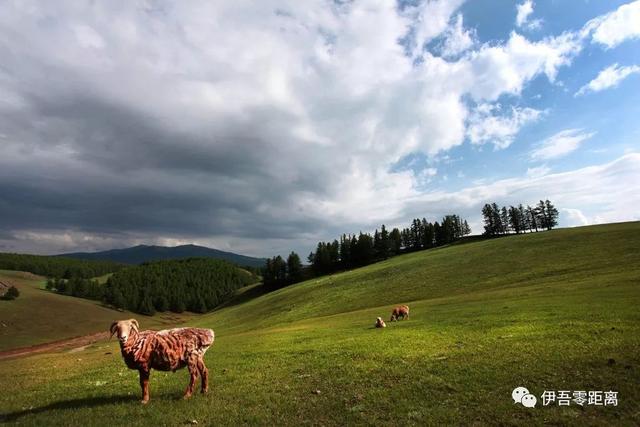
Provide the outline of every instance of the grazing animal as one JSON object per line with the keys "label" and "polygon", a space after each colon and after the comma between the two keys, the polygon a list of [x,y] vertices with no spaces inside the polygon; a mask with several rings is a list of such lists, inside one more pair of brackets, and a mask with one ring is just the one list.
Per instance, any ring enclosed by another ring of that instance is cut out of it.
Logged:
{"label": "grazing animal", "polygon": [[385,328],[386,326],[386,325],[384,321],[381,317],[378,317],[376,321],[375,326],[377,328]]}
{"label": "grazing animal", "polygon": [[142,403],[146,404],[149,400],[149,380],[151,368],[162,371],[174,371],[187,366],[190,374],[190,382],[184,394],[184,398],[189,398],[192,394],[198,375],[201,374],[201,392],[205,394],[208,390],[208,371],[204,363],[203,356],[214,340],[214,333],[212,329],[190,328],[179,328],[157,331],[148,330],[139,332],[139,325],[136,319],[114,321],[110,327],[111,337],[116,333],[120,343],[122,357],[128,367],[139,371],[142,394]]}
{"label": "grazing animal", "polygon": [[393,309],[392,312],[391,316],[390,321],[399,320],[400,320],[401,317],[403,320],[409,318],[409,307],[406,305],[401,305],[403,306],[398,306]]}

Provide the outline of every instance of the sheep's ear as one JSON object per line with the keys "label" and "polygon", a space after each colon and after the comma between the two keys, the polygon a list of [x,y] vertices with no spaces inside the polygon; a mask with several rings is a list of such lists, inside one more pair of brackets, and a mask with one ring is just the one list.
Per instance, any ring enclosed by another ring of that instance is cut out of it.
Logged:
{"label": "sheep's ear", "polygon": [[135,330],[138,331],[139,329],[139,325],[137,320],[135,319],[130,319],[131,324],[133,325]]}
{"label": "sheep's ear", "polygon": [[110,329],[110,333],[111,331],[110,339],[114,335],[117,329],[117,321],[115,321],[111,324]]}

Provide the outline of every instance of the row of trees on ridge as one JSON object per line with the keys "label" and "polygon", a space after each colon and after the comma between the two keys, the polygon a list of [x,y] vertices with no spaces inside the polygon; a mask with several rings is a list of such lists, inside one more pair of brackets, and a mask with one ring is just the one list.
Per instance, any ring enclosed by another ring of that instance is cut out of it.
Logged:
{"label": "row of trees on ridge", "polygon": [[117,271],[125,267],[125,265],[108,261],[94,261],[82,260],[53,256],[44,256],[24,254],[6,253],[0,253],[0,269],[30,272],[34,274],[50,277],[55,277],[69,279],[73,277],[86,278],[101,276],[105,274]]}
{"label": "row of trees on ridge", "polygon": [[485,204],[482,210],[484,225],[484,234],[490,236],[503,235],[513,233],[517,234],[542,230],[550,230],[558,224],[558,220],[559,212],[549,200],[541,201],[534,207],[527,205],[525,208],[521,203],[518,206],[500,207],[495,203]]}
{"label": "row of trees on ridge", "polygon": [[263,274],[263,281],[266,286],[273,289],[299,282],[314,276],[318,276],[338,271],[366,265],[406,252],[427,249],[451,243],[472,232],[466,220],[456,215],[446,215],[441,222],[436,221],[432,223],[426,220],[417,218],[412,221],[410,226],[402,229],[394,228],[389,232],[384,224],[380,230],[376,229],[373,235],[368,233],[350,234],[345,234],[330,242],[318,242],[315,252],[311,252],[307,258],[310,266],[304,268],[298,254],[292,251],[285,261],[280,255],[267,259]]}

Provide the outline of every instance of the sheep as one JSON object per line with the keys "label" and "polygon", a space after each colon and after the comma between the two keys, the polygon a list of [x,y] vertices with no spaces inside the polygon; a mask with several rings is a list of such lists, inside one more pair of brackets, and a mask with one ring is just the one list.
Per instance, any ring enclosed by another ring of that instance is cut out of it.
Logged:
{"label": "sheep", "polygon": [[403,319],[409,319],[409,307],[406,305],[401,305],[403,306],[398,306],[393,309],[390,320],[391,321]]}
{"label": "sheep", "polygon": [[384,321],[381,317],[377,317],[377,319],[375,325],[376,328],[385,328],[386,326],[385,322]]}
{"label": "sheep", "polygon": [[142,392],[142,403],[146,404],[149,400],[149,380],[151,368],[162,371],[174,371],[187,366],[190,374],[190,382],[184,394],[185,399],[189,398],[192,394],[198,375],[201,374],[201,393],[208,393],[208,370],[204,363],[203,356],[214,340],[214,331],[210,329],[192,328],[179,328],[157,331],[148,330],[139,332],[139,325],[136,319],[114,321],[110,327],[111,337],[116,333],[119,340],[122,356],[128,368],[138,370]]}

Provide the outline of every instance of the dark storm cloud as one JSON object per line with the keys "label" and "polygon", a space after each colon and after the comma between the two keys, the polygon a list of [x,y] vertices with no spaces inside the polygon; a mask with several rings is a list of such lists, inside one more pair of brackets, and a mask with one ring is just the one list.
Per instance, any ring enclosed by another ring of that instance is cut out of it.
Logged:
{"label": "dark storm cloud", "polygon": [[[255,211],[266,202],[273,206],[289,206],[300,189],[322,195],[326,190],[318,170],[311,163],[293,178],[284,172],[291,162],[298,162],[304,153],[282,152],[281,144],[273,143],[289,137],[285,129],[293,123],[288,115],[275,109],[253,109],[242,118],[218,116],[185,131],[175,125],[182,117],[171,117],[166,121],[118,102],[111,102],[82,86],[74,87],[68,82],[64,91],[54,90],[50,92],[24,88],[21,94],[28,107],[0,118],[2,128],[10,141],[19,141],[17,153],[33,152],[24,156],[32,162],[15,161],[0,170],[0,184],[3,194],[0,204],[1,231],[71,229],[92,233],[180,236],[184,238],[231,234],[238,237],[260,239],[297,237],[301,234],[318,232],[325,224],[320,220],[299,215],[294,218]],[[38,157],[37,152],[62,152],[59,158]]]}
{"label": "dark storm cloud", "polygon": [[[509,41],[475,47],[477,51],[451,62],[422,52],[419,61],[397,43],[404,37],[423,37],[415,43],[421,46],[444,31],[459,2],[443,11],[436,2],[418,2],[403,13],[392,2],[348,3],[335,8],[324,1],[268,0],[248,4],[241,2],[89,2],[64,0],[57,2],[0,2],[0,244],[13,250],[51,252],[108,248],[133,243],[196,242],[255,255],[285,254],[293,248],[304,255],[320,240],[332,239],[344,232],[371,231],[382,223],[403,226],[415,216],[437,218],[447,213],[479,212],[480,203],[493,193],[472,189],[449,194],[421,192],[419,171],[390,171],[391,165],[413,152],[432,154],[463,144],[469,112],[465,98],[490,103],[503,94],[519,93],[527,82],[543,72],[554,74],[563,61],[548,65],[549,51],[562,60],[570,57],[561,40],[551,38],[532,43],[518,35],[519,44],[545,49],[509,49]],[[485,74],[509,79],[477,79]]]}

